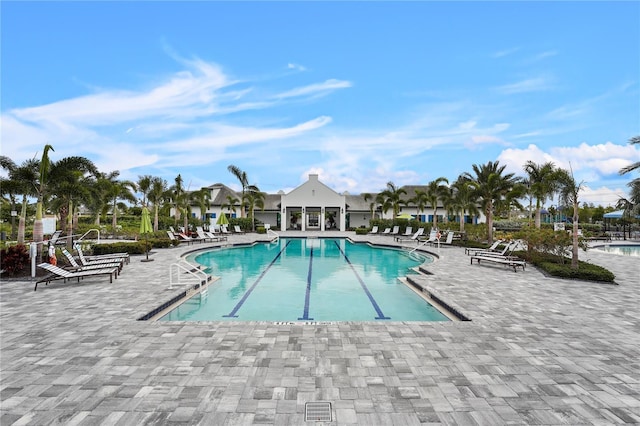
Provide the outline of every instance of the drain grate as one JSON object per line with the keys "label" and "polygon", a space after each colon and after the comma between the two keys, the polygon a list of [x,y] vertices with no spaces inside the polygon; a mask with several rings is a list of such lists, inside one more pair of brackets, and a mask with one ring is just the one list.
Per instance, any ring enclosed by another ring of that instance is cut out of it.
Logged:
{"label": "drain grate", "polygon": [[318,422],[332,422],[332,417],[331,402],[306,402],[305,405],[305,422],[313,421]]}

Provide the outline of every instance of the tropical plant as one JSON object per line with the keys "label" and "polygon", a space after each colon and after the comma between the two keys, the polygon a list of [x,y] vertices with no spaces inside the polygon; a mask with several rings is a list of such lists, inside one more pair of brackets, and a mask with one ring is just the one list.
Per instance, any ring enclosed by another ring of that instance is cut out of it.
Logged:
{"label": "tropical plant", "polygon": [[448,184],[449,182],[447,178],[443,177],[438,177],[438,178],[428,183],[426,187],[426,196],[427,200],[433,211],[433,227],[437,229],[437,219],[438,201],[446,197],[447,196],[448,186],[443,184],[444,183]]}
{"label": "tropical plant", "polygon": [[108,187],[106,192],[107,200],[110,200],[112,212],[112,229],[114,236],[117,228],[117,215],[118,209],[121,205],[117,202],[120,200],[127,201],[134,203],[137,201],[134,193],[136,190],[136,185],[134,182],[127,180],[122,180],[120,181],[116,179],[119,175],[119,171],[115,171],[107,175],[110,177]]}
{"label": "tropical plant", "polygon": [[147,205],[147,200],[150,189],[152,184],[153,176],[149,175],[144,175],[142,176],[138,176],[137,187],[138,191],[142,194],[142,205],[145,206]]}
{"label": "tropical plant", "polygon": [[[246,195],[247,191],[251,190],[247,174],[238,167],[234,165],[229,165],[227,170],[231,173],[237,178],[241,185],[241,217],[245,217]],[[254,190],[257,190],[257,187],[254,187]]]}
{"label": "tropical plant", "polygon": [[387,184],[386,189],[380,192],[377,197],[377,201],[379,201],[382,207],[382,211],[386,213],[390,209],[392,209],[394,219],[399,213],[402,205],[406,205],[406,201],[402,199],[402,195],[408,194],[404,188],[398,188],[393,182],[389,181]]}
{"label": "tropical plant", "polygon": [[465,220],[465,213],[467,212],[471,215],[475,216],[479,215],[476,199],[473,195],[471,186],[468,180],[458,176],[458,179],[452,184],[453,196],[452,202],[454,211],[460,218],[460,233],[464,232]]}
{"label": "tropical plant", "polygon": [[373,201],[369,203],[370,215],[370,221],[374,219],[374,213],[376,205],[375,199],[374,198],[372,194],[368,193],[363,193],[361,194],[365,202]]}
{"label": "tropical plant", "polygon": [[260,191],[253,191],[253,190],[246,193],[245,196],[246,201],[248,210],[252,221],[252,231],[256,230],[255,229],[255,220],[254,213],[256,207],[264,211],[264,203],[266,194]]}
{"label": "tropical plant", "polygon": [[578,235],[579,203],[579,193],[583,186],[583,182],[577,183],[574,178],[572,171],[568,171],[564,169],[559,169],[557,173],[559,188],[559,198],[565,205],[573,207],[573,211],[572,232],[573,236],[572,241],[572,256],[571,269],[578,269],[579,240]]}
{"label": "tropical plant", "polygon": [[150,189],[148,195],[148,200],[153,204],[154,208],[154,232],[158,232],[159,222],[159,211],[162,206],[163,202],[170,198],[168,192],[167,181],[159,177],[153,177],[151,183]]}
{"label": "tropical plant", "polygon": [[226,195],[227,202],[222,204],[221,209],[227,209],[231,216],[231,213],[235,213],[236,211],[236,206],[238,206],[240,201],[235,197],[231,195]]}
{"label": "tropical plant", "polygon": [[[622,175],[630,172],[634,170],[640,169],[640,161],[638,161],[620,169],[619,173]],[[631,144],[640,144],[640,134],[639,136],[635,136],[630,139],[629,142]]]}
{"label": "tropical plant", "polygon": [[418,189],[415,190],[415,195],[409,200],[408,201],[416,206],[417,212],[418,214],[423,213],[428,201],[428,197],[426,192]]}
{"label": "tropical plant", "polygon": [[472,197],[478,201],[486,217],[487,234],[489,244],[493,244],[493,223],[496,203],[499,203],[512,188],[516,182],[513,172],[503,175],[506,166],[500,166],[498,161],[480,165],[474,164],[472,167],[475,175],[466,172],[461,175],[463,179],[467,180],[472,190]]}
{"label": "tropical plant", "polygon": [[[37,199],[36,214],[33,231],[33,240],[35,243],[41,243],[43,240],[43,207],[47,186],[51,164],[49,157],[49,151],[54,151],[53,147],[50,144],[45,145],[41,159],[39,163],[39,169],[38,180],[36,186]],[[38,256],[41,257],[42,251],[42,244],[38,244],[37,244],[38,250]]]}
{"label": "tropical plant", "polygon": [[528,177],[529,192],[536,198],[535,221],[535,227],[540,229],[541,225],[541,208],[545,201],[555,193],[558,183],[556,176],[556,168],[553,162],[547,162],[542,164],[538,164],[530,160],[525,163],[523,168]]}
{"label": "tropical plant", "polygon": [[199,207],[201,215],[200,219],[204,222],[206,219],[206,211],[208,210],[211,196],[211,191],[207,188],[201,188],[200,190],[190,193],[190,200],[196,203]]}

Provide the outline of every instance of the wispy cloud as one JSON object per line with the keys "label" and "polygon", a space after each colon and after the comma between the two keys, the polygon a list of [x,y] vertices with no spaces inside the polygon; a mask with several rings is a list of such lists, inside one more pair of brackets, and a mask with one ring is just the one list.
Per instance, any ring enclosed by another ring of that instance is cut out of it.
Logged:
{"label": "wispy cloud", "polygon": [[352,86],[352,82],[341,80],[331,79],[321,83],[317,83],[292,89],[293,90],[286,91],[275,96],[278,99],[282,99],[306,96],[312,96],[325,95],[338,89],[348,88]]}
{"label": "wispy cloud", "polygon": [[535,77],[504,85],[496,87],[498,91],[505,94],[517,94],[521,93],[542,91],[550,89],[552,87],[549,79],[545,77]]}
{"label": "wispy cloud", "polygon": [[500,58],[511,55],[515,53],[520,50],[520,47],[515,47],[511,48],[505,49],[498,51],[497,51],[491,54],[491,57],[496,58]]}
{"label": "wispy cloud", "polygon": [[293,63],[288,63],[287,65],[287,69],[291,70],[300,71],[300,72],[308,70],[307,69],[307,68],[299,64]]}

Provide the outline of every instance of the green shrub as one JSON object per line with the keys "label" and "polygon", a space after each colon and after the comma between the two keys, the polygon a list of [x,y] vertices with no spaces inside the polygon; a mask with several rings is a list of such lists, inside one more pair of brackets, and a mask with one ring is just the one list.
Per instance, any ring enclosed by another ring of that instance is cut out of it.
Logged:
{"label": "green shrub", "polygon": [[256,228],[256,232],[259,234],[266,234],[267,232],[265,227],[263,226],[259,226]]}
{"label": "green shrub", "polygon": [[371,229],[372,228],[356,228],[355,231],[356,235],[365,235],[369,233]]}
{"label": "green shrub", "polygon": [[96,244],[91,246],[92,253],[95,255],[109,254],[116,253],[126,252],[130,254],[142,254],[146,253],[146,243],[143,241],[138,241],[136,242],[122,242],[103,244]]}
{"label": "green shrub", "polygon": [[27,247],[23,244],[17,244],[19,245],[10,246],[0,251],[0,269],[5,271],[9,275],[13,275],[21,272],[25,270],[29,263],[29,252]]}
{"label": "green shrub", "polygon": [[561,264],[553,262],[545,262],[545,261],[533,263],[538,267],[550,275],[561,278],[576,279],[613,283],[615,278],[614,274],[608,270],[600,266],[580,261],[578,269],[572,269],[570,265],[570,259],[567,259],[569,263]]}

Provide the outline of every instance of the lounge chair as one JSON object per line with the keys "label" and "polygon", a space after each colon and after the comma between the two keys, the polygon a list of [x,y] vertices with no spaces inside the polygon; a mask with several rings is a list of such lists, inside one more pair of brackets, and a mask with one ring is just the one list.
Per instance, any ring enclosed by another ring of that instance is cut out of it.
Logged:
{"label": "lounge chair", "polygon": [[517,272],[517,268],[521,267],[523,272],[527,263],[523,260],[516,260],[516,258],[510,257],[499,256],[483,255],[475,255],[470,257],[470,261],[472,265],[475,259],[479,265],[482,261],[500,264],[513,268],[515,273]]}
{"label": "lounge chair", "polygon": [[104,276],[109,275],[110,279],[110,283],[112,283],[114,276],[117,280],[118,267],[96,269],[77,271],[69,271],[59,267],[46,263],[42,263],[37,265],[37,266],[51,273],[47,276],[36,282],[34,289],[36,292],[38,284],[43,282],[47,285],[54,280],[65,280],[76,278],[79,282],[81,278],[99,276]]}
{"label": "lounge chair", "polygon": [[399,235],[398,237],[410,237],[413,233],[412,227],[411,226],[407,226],[405,230],[404,234]]}
{"label": "lounge chair", "polygon": [[474,256],[507,256],[514,250],[516,243],[514,242],[506,243],[502,249],[491,249],[470,251],[469,250],[468,254]]}
{"label": "lounge chair", "polygon": [[239,225],[234,225],[234,233],[239,234],[245,234],[245,232],[241,230],[241,229]]}
{"label": "lounge chair", "polygon": [[436,237],[433,241],[429,241],[429,244],[433,246],[438,245],[438,246],[447,245],[451,245],[452,243],[454,234],[453,231],[448,231],[447,236],[445,241],[442,241],[442,237],[441,235],[439,239],[438,236],[438,232],[436,232]]}
{"label": "lounge chair", "polygon": [[376,225],[377,226],[373,226],[371,230],[368,234],[377,234],[378,232],[379,227]]}
{"label": "lounge chair", "polygon": [[446,240],[440,243],[442,245],[446,245],[451,246],[452,244],[455,233],[453,231],[449,231],[447,235],[447,236]]}
{"label": "lounge chair", "polygon": [[389,235],[391,233],[391,229],[392,228],[388,227],[380,234],[385,235]]}
{"label": "lounge chair", "polygon": [[130,262],[130,257],[129,253],[125,252],[112,253],[108,254],[98,255],[91,255],[85,256],[82,249],[80,245],[76,243],[74,247],[82,264],[87,264],[93,262],[110,260],[111,261],[115,261],[120,260],[124,263],[129,264]]}
{"label": "lounge chair", "polygon": [[396,237],[396,241],[401,243],[405,241],[414,241],[418,242],[419,237],[424,233],[424,228],[419,228],[412,236],[408,238],[404,238],[403,236]]}
{"label": "lounge chair", "polygon": [[192,237],[186,234],[186,233],[181,232],[179,233],[178,234],[178,238],[185,241],[190,242],[204,242],[206,238],[194,237]]}
{"label": "lounge chair", "polygon": [[203,227],[199,226],[195,228],[199,239],[203,241],[207,241],[208,240],[212,242],[217,241],[219,241],[218,237],[204,231]]}
{"label": "lounge chair", "polygon": [[430,243],[437,240],[437,235],[438,231],[434,229],[433,228],[430,232],[429,236],[427,238],[419,237],[418,239],[423,245],[426,244]]}
{"label": "lounge chair", "polygon": [[465,248],[465,252],[467,255],[471,255],[476,253],[479,252],[484,252],[491,251],[495,252],[497,248],[503,241],[504,240],[496,240],[490,247],[486,248]]}
{"label": "lounge chair", "polygon": [[118,267],[118,273],[120,273],[124,264],[124,260],[114,259],[106,259],[90,262],[85,263],[81,265],[76,260],[73,256],[67,249],[63,247],[61,251],[66,257],[70,264],[70,268],[75,271],[97,269],[114,267]]}
{"label": "lounge chair", "polygon": [[394,226],[392,231],[388,234],[390,235],[397,236],[399,233],[399,226],[397,225],[395,226]]}
{"label": "lounge chair", "polygon": [[229,232],[226,226],[227,225],[222,225],[220,229],[221,229],[221,233],[224,234],[231,234],[231,232]]}

